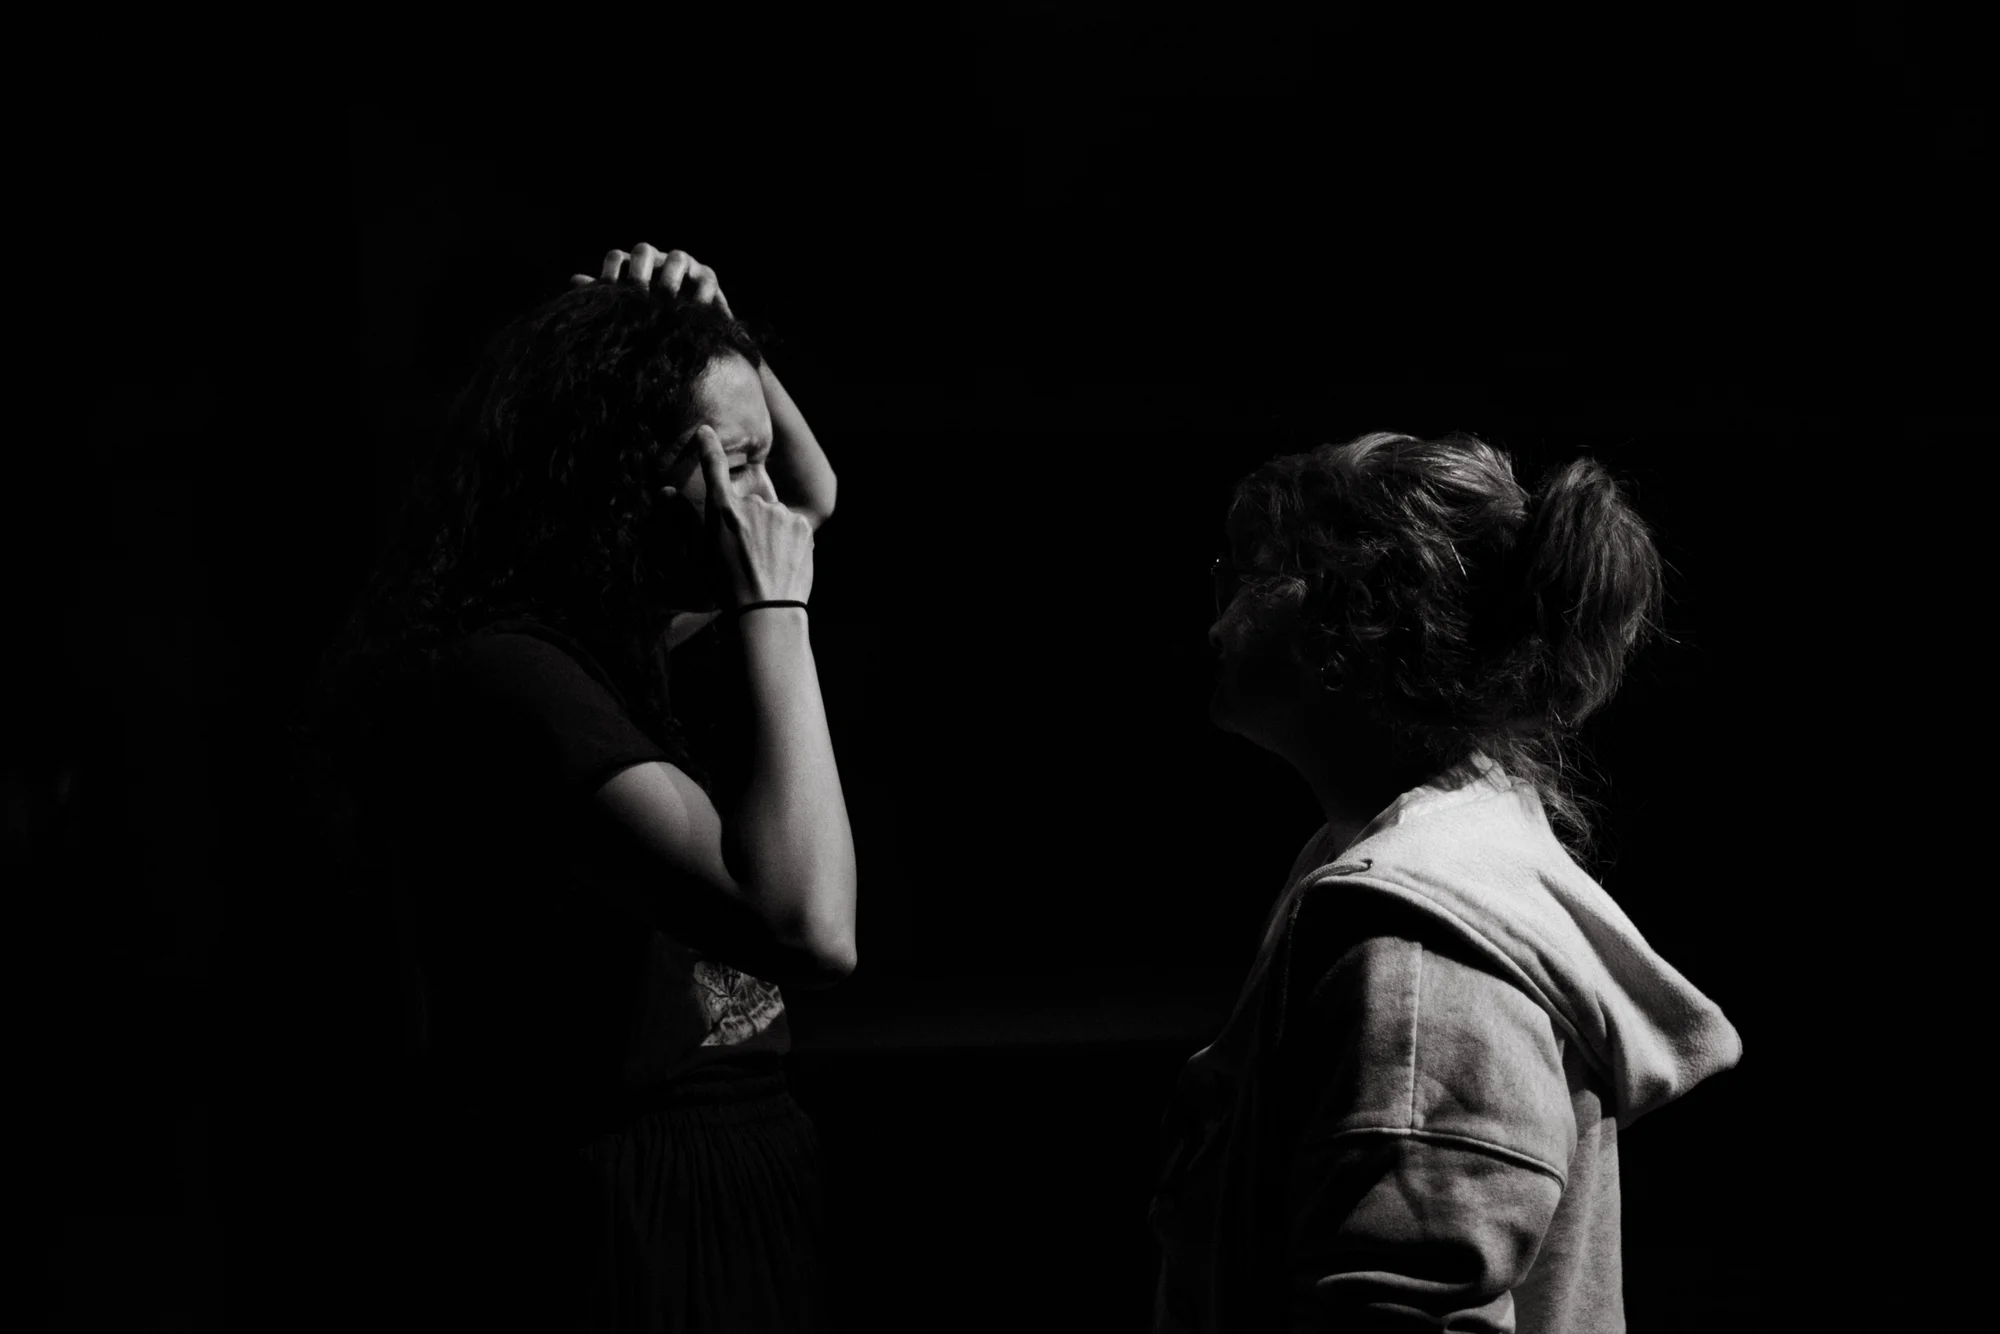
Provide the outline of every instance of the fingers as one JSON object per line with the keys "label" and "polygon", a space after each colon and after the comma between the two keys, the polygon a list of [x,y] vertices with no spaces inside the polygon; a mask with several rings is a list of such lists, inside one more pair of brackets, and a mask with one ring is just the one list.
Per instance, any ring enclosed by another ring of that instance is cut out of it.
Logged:
{"label": "fingers", "polygon": [[572,286],[577,287],[586,286],[595,281],[590,275],[581,273],[572,274],[570,280]]}
{"label": "fingers", "polygon": [[712,428],[704,424],[696,428],[695,442],[704,478],[706,495],[705,504],[712,508],[729,508],[735,499],[726,455],[718,437]]}
{"label": "fingers", "polygon": [[685,251],[675,250],[667,253],[660,268],[659,282],[670,294],[678,294],[690,270],[701,268]]}
{"label": "fingers", "polygon": [[679,289],[682,294],[697,304],[713,304],[726,315],[734,316],[719,286],[719,280],[714,270],[689,257],[688,264]]}
{"label": "fingers", "polygon": [[[719,280],[714,271],[681,250],[662,251],[643,241],[630,252],[615,250],[607,252],[600,270],[600,280],[610,282],[625,277],[642,286],[649,286],[656,282],[671,295],[684,295],[696,304],[714,304],[726,315],[733,314],[719,287]],[[571,277],[572,285],[587,285],[593,280],[581,273]]]}
{"label": "fingers", "polygon": [[682,285],[684,291],[698,304],[716,303],[720,295],[719,285],[713,270],[701,265],[691,263]]}
{"label": "fingers", "polygon": [[671,294],[682,296],[698,304],[715,304],[727,315],[731,312],[721,293],[716,273],[683,250],[667,251],[660,261],[656,275],[658,283]]}
{"label": "fingers", "polygon": [[647,286],[653,281],[656,270],[661,270],[664,282],[664,271],[678,252],[662,252],[648,243],[642,242],[634,248],[627,272],[629,277],[639,286]]}

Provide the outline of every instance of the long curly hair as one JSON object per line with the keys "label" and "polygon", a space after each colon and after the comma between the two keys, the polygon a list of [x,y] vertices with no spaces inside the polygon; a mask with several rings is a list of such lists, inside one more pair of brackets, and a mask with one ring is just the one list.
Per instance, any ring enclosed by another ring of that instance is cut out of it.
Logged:
{"label": "long curly hair", "polygon": [[1240,481],[1226,519],[1246,606],[1239,633],[1286,648],[1306,679],[1345,693],[1389,738],[1398,769],[1407,773],[1461,770],[1479,753],[1537,788],[1557,830],[1579,851],[1591,845],[1590,820],[1574,786],[1570,741],[1579,725],[1616,692],[1632,652],[1659,627],[1663,565],[1648,528],[1603,466],[1581,457],[1552,472],[1532,494],[1517,483],[1509,456],[1469,433],[1428,440],[1386,431],[1270,461]]}
{"label": "long curly hair", "polygon": [[484,623],[526,617],[576,638],[611,673],[643,730],[700,776],[670,704],[663,634],[674,611],[712,606],[704,570],[701,525],[690,506],[661,497],[667,470],[693,420],[695,389],[712,362],[734,354],[761,366],[758,342],[738,321],[712,307],[628,282],[601,282],[568,290],[499,332],[455,403],[437,454],[419,469],[396,534],[320,673],[304,733],[345,773],[392,726],[393,702],[432,680],[456,644]]}

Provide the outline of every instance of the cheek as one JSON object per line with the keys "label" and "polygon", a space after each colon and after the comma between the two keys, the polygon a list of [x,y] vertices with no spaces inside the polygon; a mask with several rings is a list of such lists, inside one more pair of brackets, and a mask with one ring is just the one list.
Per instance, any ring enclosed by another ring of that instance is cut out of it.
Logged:
{"label": "cheek", "polygon": [[1257,628],[1245,609],[1245,599],[1239,597],[1228,605],[1212,625],[1211,639],[1226,656],[1239,660],[1254,651],[1257,634]]}
{"label": "cheek", "polygon": [[1234,690],[1244,698],[1269,701],[1298,699],[1300,692],[1298,667],[1282,647],[1274,645],[1238,655],[1230,665],[1229,678]]}
{"label": "cheek", "polygon": [[1222,729],[1266,746],[1289,731],[1296,708],[1295,674],[1290,671],[1288,662],[1281,664],[1256,656],[1244,657],[1232,655],[1224,658],[1209,704],[1210,720]]}

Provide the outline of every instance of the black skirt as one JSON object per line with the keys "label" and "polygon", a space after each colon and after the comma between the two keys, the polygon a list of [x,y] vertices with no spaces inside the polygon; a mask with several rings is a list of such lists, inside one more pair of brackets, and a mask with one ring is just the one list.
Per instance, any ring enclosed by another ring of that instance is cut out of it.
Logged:
{"label": "black skirt", "polygon": [[519,1329],[604,1334],[729,1331],[753,1334],[824,1329],[821,1265],[821,1160],[815,1131],[777,1071],[691,1080],[609,1130],[585,1135],[536,1133],[504,1118],[464,1117],[457,1132],[438,1126],[424,1213],[432,1221],[413,1249],[412,1327],[439,1330]]}

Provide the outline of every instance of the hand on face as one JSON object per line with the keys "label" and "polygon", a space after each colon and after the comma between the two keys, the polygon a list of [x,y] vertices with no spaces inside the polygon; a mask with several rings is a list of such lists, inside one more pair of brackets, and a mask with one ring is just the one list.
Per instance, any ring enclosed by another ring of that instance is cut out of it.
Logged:
{"label": "hand on face", "polygon": [[[696,386],[693,407],[697,423],[681,436],[678,451],[667,469],[662,495],[686,501],[695,514],[704,518],[718,508],[709,504],[710,493],[724,498],[725,506],[778,501],[767,466],[772,437],[771,419],[756,371],[741,357],[718,358]],[[669,647],[687,637],[713,617],[713,612],[686,613],[678,630],[669,636]],[[728,567],[727,559],[718,564],[716,531],[711,527],[702,548],[711,576]],[[711,577],[708,594],[722,607],[738,605],[724,579]]]}
{"label": "hand on face", "polygon": [[761,600],[809,600],[813,577],[813,537],[810,523],[769,495],[738,488],[731,478],[731,459],[715,429],[704,423],[695,429],[692,452],[696,453],[706,497],[701,507],[706,521],[713,587],[718,602],[725,610]]}
{"label": "hand on face", "polygon": [[696,441],[698,428],[707,427],[719,440],[728,464],[724,471],[728,490],[738,498],[752,496],[775,501],[779,498],[767,467],[773,442],[772,420],[757,371],[745,359],[732,355],[716,359],[696,386],[692,406],[695,425],[681,436],[678,452],[667,468],[668,493],[683,496],[699,513],[704,511],[711,482],[702,466]]}

